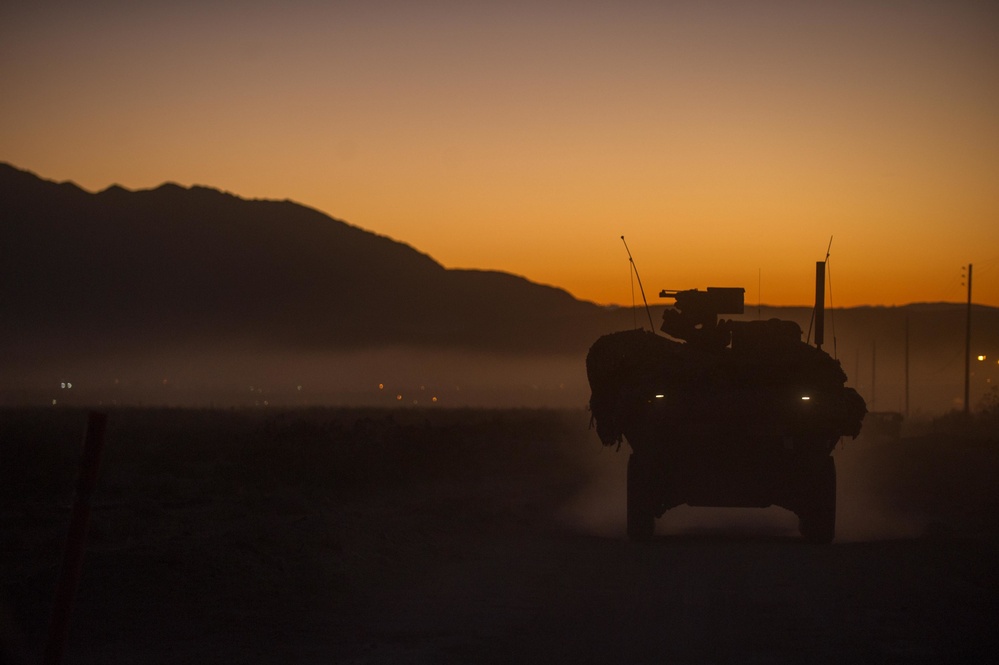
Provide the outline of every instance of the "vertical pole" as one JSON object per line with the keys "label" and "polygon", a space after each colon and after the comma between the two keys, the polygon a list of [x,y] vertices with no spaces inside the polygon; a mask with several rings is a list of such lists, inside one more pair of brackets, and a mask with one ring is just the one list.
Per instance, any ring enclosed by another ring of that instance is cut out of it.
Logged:
{"label": "vertical pole", "polygon": [[905,321],[905,407],[904,414],[907,420],[909,416],[909,404],[910,392],[909,369],[909,315],[907,311]]}
{"label": "vertical pole", "polygon": [[824,341],[824,302],[825,280],[825,269],[826,263],[819,260],[816,264],[815,322],[815,347],[820,349]]}
{"label": "vertical pole", "polygon": [[107,419],[107,413],[90,412],[86,429],[80,471],[72,513],[63,565],[54,605],[48,642],[44,651],[44,665],[58,665],[62,660],[67,641],[73,600],[81,576],[86,537],[89,523],[91,498],[96,486],[100,457],[103,446]]}
{"label": "vertical pole", "polygon": [[855,383],[854,386],[859,392],[860,386],[860,351],[859,347],[856,351],[855,362],[855,369],[853,374]]}
{"label": "vertical pole", "polygon": [[762,320],[762,269],[758,268],[758,320]]}
{"label": "vertical pole", "polygon": [[970,413],[970,370],[971,348],[971,319],[972,297],[972,265],[970,262],[968,266],[967,283],[967,302],[966,327],[965,377],[964,394],[964,413],[967,417]]}
{"label": "vertical pole", "polygon": [[871,406],[873,410],[876,404],[876,340],[872,342],[872,362],[871,373],[872,377],[871,396]]}

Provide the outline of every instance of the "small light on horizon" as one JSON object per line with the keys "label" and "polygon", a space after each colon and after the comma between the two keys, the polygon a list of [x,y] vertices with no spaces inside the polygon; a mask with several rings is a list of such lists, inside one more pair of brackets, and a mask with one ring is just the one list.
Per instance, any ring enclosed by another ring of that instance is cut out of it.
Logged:
{"label": "small light on horizon", "polygon": [[378,389],[381,390],[385,389],[384,388],[384,384],[383,383],[379,383],[378,385]]}
{"label": "small light on horizon", "polygon": [[656,394],[655,397],[657,399],[662,399],[666,396],[663,394]]}
{"label": "small light on horizon", "polygon": [[400,394],[397,394],[396,397],[397,401],[401,401],[403,398],[404,397]]}
{"label": "small light on horizon", "polygon": [[801,399],[803,401],[810,401],[810,396],[802,396]]}
{"label": "small light on horizon", "polygon": [[978,361],[983,361],[987,359],[986,355],[982,354],[977,356]]}

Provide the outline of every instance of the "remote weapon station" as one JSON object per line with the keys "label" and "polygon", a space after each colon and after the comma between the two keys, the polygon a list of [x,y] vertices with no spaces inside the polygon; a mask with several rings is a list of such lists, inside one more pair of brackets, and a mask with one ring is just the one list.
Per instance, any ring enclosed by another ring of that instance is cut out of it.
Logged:
{"label": "remote weapon station", "polygon": [[591,392],[590,409],[599,439],[607,447],[627,442],[631,449],[627,472],[627,533],[631,540],[648,540],[653,536],[656,519],[674,506],[783,507],[798,515],[801,535],[811,542],[828,543],[835,537],[836,477],[832,451],[842,436],[858,436],[866,410],[865,400],[853,389],[845,386],[847,378],[838,361],[822,350],[825,261],[816,264],[815,346],[802,341],[802,330],[796,322],[776,319],[751,321],[719,320],[719,315],[744,313],[744,288],[714,288],[660,292],[660,296],[675,301],[675,307],[664,311],[661,329],[665,336],[640,329],[617,332],[598,338],[585,358]]}

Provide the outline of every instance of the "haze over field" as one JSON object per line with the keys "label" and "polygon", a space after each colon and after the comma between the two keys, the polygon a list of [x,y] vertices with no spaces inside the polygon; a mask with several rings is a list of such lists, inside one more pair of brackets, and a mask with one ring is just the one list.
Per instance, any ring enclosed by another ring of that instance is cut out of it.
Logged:
{"label": "haze over field", "polygon": [[[185,188],[170,184],[134,193],[117,186],[93,195],[70,183],[56,183],[0,163],[0,307],[0,346],[5,373],[0,380],[0,403],[298,404],[581,406],[589,398],[583,360],[589,346],[603,333],[660,324],[663,304],[649,310],[604,307],[575,299],[567,292],[501,272],[447,269],[413,247],[344,223],[292,202],[249,201],[205,187]],[[964,305],[924,304],[897,308],[841,308],[829,311],[826,349],[838,358],[872,409],[938,413],[963,404]],[[975,306],[972,336],[976,361],[971,395],[975,405],[999,382],[999,308]],[[790,318],[810,336],[811,309],[748,305],[742,319]],[[911,370],[907,398],[905,364],[908,326]]]}
{"label": "haze over field", "polygon": [[832,236],[833,307],[964,300],[960,266],[975,263],[975,302],[999,306],[999,199],[995,185],[999,177],[999,12],[994,3],[622,2],[609,3],[523,2],[178,2],[155,4],[110,0],[98,3],[6,3],[0,11],[1,160],[96,192],[116,183],[131,189],[154,188],[164,182],[217,187],[246,198],[291,199],[419,248],[446,267],[500,270],[565,289],[580,300],[631,305],[632,290],[620,236],[625,233],[647,286],[654,289],[743,284],[753,299],[778,306],[811,303],[811,269]]}

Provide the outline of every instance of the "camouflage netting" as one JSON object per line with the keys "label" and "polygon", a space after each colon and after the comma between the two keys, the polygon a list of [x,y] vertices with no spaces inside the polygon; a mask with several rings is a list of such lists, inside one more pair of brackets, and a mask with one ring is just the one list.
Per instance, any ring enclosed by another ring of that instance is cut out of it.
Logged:
{"label": "camouflage netting", "polygon": [[685,361],[679,343],[643,330],[633,330],[614,333],[600,337],[591,347],[586,359],[587,376],[591,389],[590,409],[592,420],[602,444],[609,446],[621,444],[628,417],[635,415],[635,402],[640,399],[646,387],[655,383],[660,367],[668,366],[675,360],[677,368]]}

